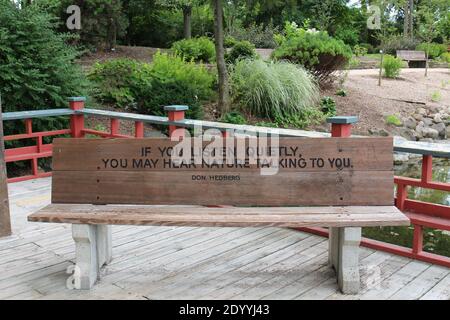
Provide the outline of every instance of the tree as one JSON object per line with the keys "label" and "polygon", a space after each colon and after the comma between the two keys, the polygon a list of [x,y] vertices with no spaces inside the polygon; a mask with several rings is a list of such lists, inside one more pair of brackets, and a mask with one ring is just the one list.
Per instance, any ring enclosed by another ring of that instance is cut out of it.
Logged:
{"label": "tree", "polygon": [[439,1],[435,0],[424,0],[419,7],[417,14],[419,18],[419,26],[418,33],[421,38],[427,43],[426,52],[426,57],[425,78],[428,73],[428,64],[429,50],[430,44],[437,35],[439,34],[438,29],[438,25],[441,9],[440,11]]}
{"label": "tree", "polygon": [[191,19],[192,15],[192,9],[194,5],[199,5],[204,3],[204,1],[198,0],[159,0],[158,4],[169,9],[182,10],[183,14],[184,36],[185,39],[190,39],[192,35]]}
{"label": "tree", "polygon": [[3,126],[2,115],[2,109],[1,94],[0,96],[0,237],[9,236],[11,233],[10,212],[9,209],[8,188],[7,183],[6,166],[4,156]]}
{"label": "tree", "polygon": [[214,11],[214,31],[215,39],[216,57],[218,73],[219,92],[219,96],[218,107],[222,114],[228,111],[230,106],[229,95],[229,89],[227,69],[225,60],[224,41],[223,13],[223,7],[222,0],[212,0]]}

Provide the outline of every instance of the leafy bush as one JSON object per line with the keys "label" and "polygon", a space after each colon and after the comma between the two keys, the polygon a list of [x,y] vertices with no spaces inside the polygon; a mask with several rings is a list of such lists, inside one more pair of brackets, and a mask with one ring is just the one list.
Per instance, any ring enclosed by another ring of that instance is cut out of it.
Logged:
{"label": "leafy bush", "polygon": [[106,61],[102,63],[96,63],[89,75],[90,80],[95,84],[95,96],[100,100],[107,103],[113,103],[120,107],[126,107],[138,102],[146,92],[151,89],[151,77],[149,64],[139,62],[135,60],[122,58],[124,59],[118,59]]}
{"label": "leafy bush", "polygon": [[240,112],[236,111],[232,111],[223,115],[221,119],[222,122],[234,124],[246,124],[247,122],[245,118]]}
{"label": "leafy bush", "polygon": [[234,63],[238,60],[245,59],[251,59],[256,57],[257,55],[255,50],[255,46],[251,43],[247,41],[240,41],[236,43],[226,55],[226,61],[229,63]]}
{"label": "leafy bush", "polygon": [[184,39],[173,43],[171,48],[176,54],[181,56],[188,60],[192,60],[196,62],[204,62],[206,63],[215,61],[215,46],[213,41],[206,37],[198,37],[200,38]]}
{"label": "leafy bush", "polygon": [[67,97],[85,95],[87,87],[87,82],[80,69],[74,62],[78,55],[76,48],[67,45],[66,41],[71,39],[68,35],[55,32],[54,18],[40,9],[36,6],[27,6],[22,9],[18,9],[8,1],[0,1],[0,89],[3,101],[3,112],[68,107]]}
{"label": "leafy bush", "polygon": [[445,52],[441,54],[439,58],[439,60],[443,61],[444,62],[450,63],[450,52]]}
{"label": "leafy bush", "polygon": [[278,60],[288,60],[294,63],[300,64],[309,70],[318,78],[321,83],[328,82],[332,73],[341,68],[349,61],[352,56],[352,52],[350,47],[344,44],[341,40],[337,40],[329,36],[326,32],[322,32],[313,30],[306,30],[298,27],[294,24],[287,23],[285,28],[284,35],[277,37],[280,45],[273,53],[273,57]]}
{"label": "leafy bush", "polygon": [[234,46],[238,41],[233,37],[229,35],[227,35],[224,40],[224,47],[226,48],[230,48]]}
{"label": "leafy bush", "polygon": [[401,68],[403,64],[402,60],[400,58],[394,57],[390,55],[385,55],[383,59],[383,64],[382,66],[384,70],[384,73],[385,77],[390,78],[395,78],[399,76]]}
{"label": "leafy bush", "polygon": [[276,127],[281,127],[288,128],[292,127],[302,129],[307,127],[310,125],[315,125],[319,124],[324,121],[325,114],[316,108],[311,107],[307,107],[300,113],[289,115],[279,115],[275,117],[274,122],[276,125]]}
{"label": "leafy bush", "polygon": [[353,48],[353,52],[356,57],[357,55],[357,57],[366,55],[368,53],[368,49],[364,47],[359,45],[355,45]]}
{"label": "leafy bush", "polygon": [[151,83],[151,90],[147,92],[143,97],[142,102],[138,107],[141,112],[158,115],[164,115],[163,107],[167,105],[188,105],[190,108],[186,114],[188,118],[202,118],[202,113],[201,102],[205,101],[211,98],[213,92],[212,88],[215,83],[216,76],[211,73],[202,65],[196,65],[193,61],[188,62],[180,56],[175,56],[157,52],[150,67]]}
{"label": "leafy bush", "polygon": [[239,23],[235,23],[231,31],[226,35],[232,37],[238,41],[247,41],[255,45],[256,48],[275,48],[277,44],[274,39],[274,35],[279,32],[278,28],[270,24],[266,26],[262,25],[252,24],[245,28]]}
{"label": "leafy bush", "polygon": [[300,67],[288,62],[277,62],[267,63],[259,59],[255,60],[239,60],[231,71],[230,79],[232,98],[244,108],[255,115],[273,119],[277,117],[289,116],[303,113],[307,108],[315,105],[318,98],[318,88],[313,78],[307,71]]}
{"label": "leafy bush", "polygon": [[381,49],[387,54],[395,55],[397,50],[414,50],[418,44],[417,41],[409,38],[405,38],[403,35],[393,35],[388,38],[379,49]]}
{"label": "leafy bush", "polygon": [[343,97],[347,96],[347,93],[345,89],[339,89],[336,93],[336,95]]}
{"label": "leafy bush", "polygon": [[386,117],[386,123],[389,124],[396,126],[402,126],[403,123],[402,122],[396,115],[389,115],[387,116]]}
{"label": "leafy bush", "polygon": [[434,59],[439,57],[442,54],[447,52],[447,47],[445,44],[431,43],[430,44],[424,43],[420,43],[416,48],[416,50],[427,52],[427,48],[428,50],[428,56],[430,59]]}
{"label": "leafy bush", "polygon": [[442,96],[440,92],[438,91],[433,91],[430,98],[431,100],[431,101],[435,102],[439,102],[441,100]]}
{"label": "leafy bush", "polygon": [[323,97],[321,101],[321,112],[327,116],[335,116],[336,114],[336,103],[334,99],[330,97],[326,96],[327,97]]}

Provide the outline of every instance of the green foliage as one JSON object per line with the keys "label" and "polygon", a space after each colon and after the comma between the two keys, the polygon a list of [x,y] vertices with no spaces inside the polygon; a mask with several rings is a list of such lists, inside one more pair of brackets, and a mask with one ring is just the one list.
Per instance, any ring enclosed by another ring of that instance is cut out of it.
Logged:
{"label": "green foliage", "polygon": [[151,90],[151,80],[150,65],[129,59],[117,59],[103,62],[104,63],[96,63],[89,75],[89,79],[96,85],[94,91],[96,98],[103,102],[115,104],[120,107],[127,107],[139,102],[138,99],[144,97],[146,92]]}
{"label": "green foliage", "polygon": [[441,54],[439,58],[439,60],[445,62],[450,63],[450,52],[445,52]]}
{"label": "green foliage", "polygon": [[215,58],[215,46],[213,41],[206,37],[201,37],[195,38],[181,40],[173,43],[172,46],[172,50],[177,54],[183,57],[187,60],[192,60],[196,62],[206,62],[204,63],[214,62]]}
{"label": "green foliage", "polygon": [[415,48],[418,50],[426,52],[427,52],[428,49],[428,57],[431,59],[435,59],[442,55],[442,54],[447,53],[447,45],[443,44],[433,43],[421,43]]}
{"label": "green foliage", "polygon": [[309,73],[302,68],[288,62],[277,62],[267,63],[259,59],[255,60],[239,60],[231,71],[230,79],[232,98],[243,107],[247,111],[255,115],[269,118],[273,120],[277,117],[283,117],[300,114],[310,107],[316,104],[318,97],[318,89],[315,82]]}
{"label": "green foliage", "polygon": [[240,112],[236,111],[232,111],[227,113],[222,116],[221,121],[222,122],[234,124],[242,124],[242,125],[247,123],[247,121],[243,115]]}
{"label": "green foliage", "polygon": [[388,115],[385,120],[387,124],[397,126],[402,126],[403,123],[402,122],[399,118],[398,116],[394,115]]}
{"label": "green foliage", "polygon": [[431,101],[435,102],[439,102],[441,100],[442,96],[440,92],[438,91],[434,91],[431,95]]}
{"label": "green foliage", "polygon": [[323,97],[321,101],[321,112],[327,116],[335,116],[336,114],[336,103],[334,99],[330,97],[326,96],[327,97]]}
{"label": "green foliage", "polygon": [[273,53],[273,57],[278,60],[288,60],[294,63],[300,64],[312,72],[319,80],[322,83],[330,80],[330,75],[337,70],[343,67],[349,61],[352,56],[352,52],[350,47],[346,45],[340,40],[335,39],[329,36],[326,32],[322,32],[313,30],[307,30],[297,27],[295,23],[287,23],[285,27],[284,34],[276,37],[280,45]]}
{"label": "green foliage", "polygon": [[402,60],[400,58],[394,57],[390,55],[385,55],[383,59],[383,62],[384,76],[388,78],[397,78],[400,74],[401,68],[403,64]]}
{"label": "green foliage", "polygon": [[[74,96],[86,95],[88,84],[80,69],[74,62],[78,55],[76,48],[67,45],[67,41],[73,39],[66,34],[62,34],[55,31],[54,17],[46,13],[37,6],[31,5],[21,9],[17,9],[8,1],[0,1],[0,89],[2,96],[4,112],[68,107],[67,97]],[[9,122],[5,122],[7,132]],[[45,130],[51,130],[50,126]]]}
{"label": "green foliage", "polygon": [[244,27],[239,23],[232,25],[232,29],[227,32],[227,36],[231,36],[238,41],[247,41],[253,44],[257,48],[276,48],[276,43],[274,39],[274,35],[279,32],[279,29],[271,24],[265,26],[261,24],[259,25],[253,23],[247,26],[248,27]]}
{"label": "green foliage", "polygon": [[235,43],[231,50],[227,53],[225,58],[228,63],[234,63],[238,60],[245,59],[252,59],[256,57],[257,57],[256,51],[255,50],[255,46],[251,43],[247,41],[240,41],[236,43]]}
{"label": "green foliage", "polygon": [[339,89],[336,93],[336,95],[343,97],[347,96],[347,93],[345,89]]}
{"label": "green foliage", "polygon": [[186,114],[188,118],[201,118],[203,113],[201,107],[201,103],[210,99],[213,94],[212,88],[215,83],[216,79],[215,75],[211,73],[202,65],[197,65],[191,61],[187,62],[182,57],[174,55],[170,55],[158,52],[154,56],[153,61],[150,67],[151,81],[151,91],[148,92],[138,110],[149,114],[164,115],[163,107],[167,105],[188,105],[190,108]]}
{"label": "green foliage", "polygon": [[288,115],[277,115],[274,120],[276,127],[290,128],[294,128],[303,129],[311,125],[315,125],[319,124],[324,121],[326,115],[316,108],[311,107],[307,107],[300,113]]}
{"label": "green foliage", "polygon": [[353,51],[354,55],[358,57],[366,55],[368,53],[368,49],[366,47],[358,45],[356,45],[353,47]]}
{"label": "green foliage", "polygon": [[188,62],[180,56],[174,56],[157,52],[151,64],[143,63],[127,59],[120,59],[108,61],[100,64],[96,64],[89,76],[95,85],[97,98],[105,102],[113,103],[123,107],[130,107],[135,109],[139,112],[157,115],[164,115],[163,107],[167,105],[187,105],[191,108],[187,112],[187,116],[191,118],[201,118],[202,114],[201,103],[211,98],[213,93],[212,88],[215,82],[215,77],[203,65],[197,65],[192,61]]}
{"label": "green foliage", "polygon": [[227,35],[226,37],[225,35],[224,43],[224,47],[226,48],[230,48],[232,47],[238,42],[233,36]]}

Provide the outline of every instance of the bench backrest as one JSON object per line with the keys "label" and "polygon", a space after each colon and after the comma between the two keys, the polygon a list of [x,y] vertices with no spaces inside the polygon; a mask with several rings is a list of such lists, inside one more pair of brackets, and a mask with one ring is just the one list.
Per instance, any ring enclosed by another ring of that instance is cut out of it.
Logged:
{"label": "bench backrest", "polygon": [[[238,150],[236,146],[243,146],[247,158],[250,154],[270,152],[280,158],[268,158],[272,163],[278,165],[277,173],[269,175],[267,158],[260,157],[257,163],[231,161],[223,165],[203,163],[191,165],[174,163],[170,155],[178,143],[167,139],[54,139],[53,152],[52,203],[116,204],[201,205],[282,206],[393,205],[393,138],[377,138],[279,138],[279,145],[265,146],[260,142],[261,148],[251,144],[248,139],[242,140],[231,138],[224,140],[222,151],[228,155]],[[185,144],[193,141],[189,138],[185,138]],[[266,175],[261,175],[263,167]]]}
{"label": "bench backrest", "polygon": [[397,57],[398,57],[404,60],[426,60],[426,56],[424,51],[403,50],[402,50],[397,50],[396,53]]}

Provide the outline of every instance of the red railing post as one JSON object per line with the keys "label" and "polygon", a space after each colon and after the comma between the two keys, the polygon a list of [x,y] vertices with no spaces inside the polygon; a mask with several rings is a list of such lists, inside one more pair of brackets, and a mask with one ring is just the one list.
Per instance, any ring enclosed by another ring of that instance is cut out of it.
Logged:
{"label": "red railing post", "polygon": [[405,202],[407,198],[407,190],[408,186],[404,184],[397,184],[396,201],[396,205],[399,210],[403,211],[405,207]]}
{"label": "red railing post", "polygon": [[420,225],[412,225],[414,226],[413,241],[412,250],[413,254],[417,254],[416,255],[421,253],[423,249],[423,227]]}
{"label": "red railing post", "polygon": [[143,138],[144,136],[144,126],[142,121],[136,121],[135,124],[135,138]]}
{"label": "red railing post", "polygon": [[[189,109],[189,107],[187,106],[178,105],[174,105],[172,106],[166,106],[165,105],[164,110],[168,112],[168,120],[171,121],[176,121],[183,120],[185,117],[185,111]],[[178,127],[175,125],[169,125],[169,135],[171,138],[174,132]]]}
{"label": "red railing post", "polygon": [[422,182],[427,183],[432,181],[432,156],[430,155],[423,155],[422,166],[421,178]]}
{"label": "red railing post", "polygon": [[117,135],[119,132],[120,124],[119,119],[115,118],[111,118],[110,121],[110,133],[112,137],[115,135]]}
{"label": "red railing post", "polygon": [[358,117],[354,116],[337,116],[333,117],[327,118],[327,123],[331,123],[331,136],[334,137],[350,137],[351,135],[352,124],[357,122],[358,121]]}
{"label": "red railing post", "polygon": [[[82,114],[73,114],[75,115],[71,115],[70,120],[71,135],[75,138],[83,138],[84,136],[84,115]],[[69,108],[73,110],[82,110],[84,107],[86,98],[84,97],[71,97],[67,100],[69,100]]]}

